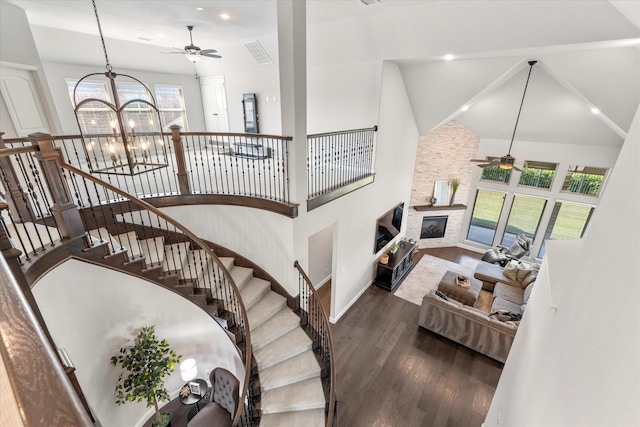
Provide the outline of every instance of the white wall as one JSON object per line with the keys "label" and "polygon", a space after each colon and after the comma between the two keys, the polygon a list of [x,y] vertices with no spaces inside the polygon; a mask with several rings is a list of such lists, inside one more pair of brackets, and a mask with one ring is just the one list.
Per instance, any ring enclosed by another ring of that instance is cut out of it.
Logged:
{"label": "white wall", "polygon": [[372,127],[377,124],[380,98],[380,82],[382,78],[382,67],[380,61],[370,61],[336,65],[308,66],[307,108],[308,124],[308,134]]}
{"label": "white wall", "polygon": [[[333,321],[337,320],[372,282],[378,257],[373,251],[377,218],[399,203],[404,202],[408,206],[418,135],[402,78],[397,65],[384,62],[381,72],[381,83],[370,79],[368,90],[379,94],[379,101],[372,105],[368,102],[361,108],[366,112],[360,117],[371,116],[380,105],[379,117],[368,119],[379,125],[376,144],[375,183],[307,213],[301,206],[299,217],[293,220],[269,212],[230,206],[171,207],[163,210],[203,238],[225,246],[247,257],[270,273],[294,296],[298,293],[293,261],[298,260],[304,269],[309,273],[309,237],[335,223],[333,273],[332,284],[334,291]],[[319,112],[341,102],[337,94],[317,107]],[[316,90],[321,91],[319,85],[332,86],[332,80],[315,80]],[[359,73],[344,72],[353,79],[355,88],[363,87],[357,82]],[[341,94],[348,100],[353,94],[346,89]],[[334,130],[334,123],[328,121],[323,125]],[[369,69],[367,75],[376,75],[377,71]],[[300,253],[294,253],[294,246],[300,248]],[[405,217],[403,231],[407,222]]]}
{"label": "white wall", "polygon": [[[12,35],[0,37],[0,62],[9,67],[32,70],[34,81],[38,88],[44,111],[49,126],[53,133],[60,133],[60,127],[54,109],[53,102],[35,42],[24,10],[2,1],[0,7],[0,26],[4,34]],[[12,124],[2,97],[0,97],[2,114],[0,118],[0,132],[6,132],[5,138],[18,136]]]}
{"label": "white wall", "polygon": [[293,227],[291,219],[281,215],[262,210],[233,206],[209,205],[202,205],[195,208],[191,206],[180,206],[161,209],[167,214],[188,228],[201,238],[217,243],[248,258],[271,274],[291,295],[297,295],[297,283],[293,278],[294,271],[293,262],[296,256],[293,252]]}
{"label": "white wall", "polygon": [[640,314],[638,308],[640,289],[638,282],[640,251],[640,172],[637,165],[640,154],[640,110],[637,110],[630,132],[621,151],[598,209],[594,213],[590,233],[579,244],[572,247],[579,246],[573,257],[553,258],[556,253],[560,255],[565,251],[561,242],[550,245],[547,259],[536,284],[501,377],[484,425],[488,427],[499,426],[638,426],[640,422]]}
{"label": "white wall", "polygon": [[[151,414],[145,403],[131,403],[121,406],[115,405],[114,388],[121,369],[110,365],[109,359],[132,340],[141,326],[155,325],[158,338],[168,340],[172,349],[185,358],[195,358],[199,369],[198,378],[207,378],[207,372],[218,366],[228,369],[240,379],[244,378],[243,364],[225,332],[210,316],[182,297],[157,285],[118,272],[75,260],[69,260],[45,275],[33,288],[33,293],[51,334],[58,347],[66,349],[75,366],[78,380],[89,403],[101,425],[105,426],[124,426],[141,425]],[[165,379],[165,384],[174,399],[183,383],[178,370]]]}
{"label": "white wall", "polygon": [[307,273],[313,285],[317,287],[324,284],[331,278],[333,261],[332,257],[333,249],[333,241],[334,227],[330,225],[309,237],[309,246],[308,253],[309,265]]}
{"label": "white wall", "polygon": [[[334,244],[336,248],[333,261],[332,298],[331,321],[337,321],[367,288],[373,281],[378,256],[373,253],[377,218],[402,201],[408,204],[413,173],[413,162],[418,140],[418,134],[407,96],[406,90],[398,66],[385,61],[382,66],[382,79],[379,91],[379,114],[377,122],[379,129],[376,140],[375,182],[365,187],[322,206],[296,219],[302,223],[301,229],[308,230],[306,236],[294,236],[304,239],[303,248],[308,246],[307,237],[335,222]],[[302,258],[301,265],[308,270],[308,260]],[[405,217],[401,234],[405,232],[407,222]],[[336,97],[332,102],[338,104],[342,101]],[[357,81],[356,75],[352,75],[355,85]],[[369,104],[361,108],[372,108]]]}

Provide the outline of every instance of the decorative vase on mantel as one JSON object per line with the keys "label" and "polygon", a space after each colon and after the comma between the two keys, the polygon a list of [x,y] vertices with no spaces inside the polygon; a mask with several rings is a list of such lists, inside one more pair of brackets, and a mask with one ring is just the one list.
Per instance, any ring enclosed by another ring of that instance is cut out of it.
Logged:
{"label": "decorative vase on mantel", "polygon": [[455,195],[457,191],[460,184],[460,182],[458,178],[453,178],[450,182],[452,192],[451,197],[449,203],[450,206],[453,206],[454,204]]}

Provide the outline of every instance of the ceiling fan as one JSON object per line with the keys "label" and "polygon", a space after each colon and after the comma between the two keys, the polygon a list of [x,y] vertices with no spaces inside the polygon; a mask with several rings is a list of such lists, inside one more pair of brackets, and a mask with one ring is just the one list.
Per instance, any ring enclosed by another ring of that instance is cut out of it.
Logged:
{"label": "ceiling fan", "polygon": [[533,66],[538,62],[536,61],[529,61],[528,63],[530,67],[521,102],[515,125],[509,148],[508,153],[500,158],[472,159],[469,161],[483,163],[476,166],[483,168],[494,166],[498,166],[502,169],[513,169],[520,172],[522,170],[514,165],[516,160],[510,153],[515,136],[517,127],[525,97],[529,81]]}
{"label": "ceiling fan", "polygon": [[185,54],[188,60],[189,60],[195,64],[201,57],[217,58],[221,58],[221,56],[216,54],[218,50],[212,49],[203,49],[193,44],[192,31],[194,27],[190,25],[186,27],[189,31],[190,39],[190,44],[184,47],[184,49],[175,48],[177,51],[166,51],[161,53],[170,53]]}

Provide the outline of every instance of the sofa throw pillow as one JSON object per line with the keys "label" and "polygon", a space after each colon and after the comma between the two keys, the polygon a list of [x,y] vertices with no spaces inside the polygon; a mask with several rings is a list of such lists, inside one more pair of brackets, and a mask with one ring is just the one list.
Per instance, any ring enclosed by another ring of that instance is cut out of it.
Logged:
{"label": "sofa throw pillow", "polygon": [[503,275],[511,280],[515,281],[519,280],[517,279],[518,273],[518,267],[516,264],[512,263],[508,263],[505,267],[503,271]]}
{"label": "sofa throw pillow", "polygon": [[518,268],[517,273],[517,280],[522,282],[523,281],[529,276],[532,270],[529,269],[525,267],[521,267],[523,268]]}

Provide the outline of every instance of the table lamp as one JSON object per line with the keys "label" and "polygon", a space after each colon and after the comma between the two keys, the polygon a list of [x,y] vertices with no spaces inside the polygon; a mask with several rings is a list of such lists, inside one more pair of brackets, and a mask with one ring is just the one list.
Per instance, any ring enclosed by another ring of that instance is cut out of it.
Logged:
{"label": "table lamp", "polygon": [[180,365],[180,374],[183,381],[188,382],[196,378],[198,370],[197,369],[197,365],[194,359],[190,358],[184,360]]}

